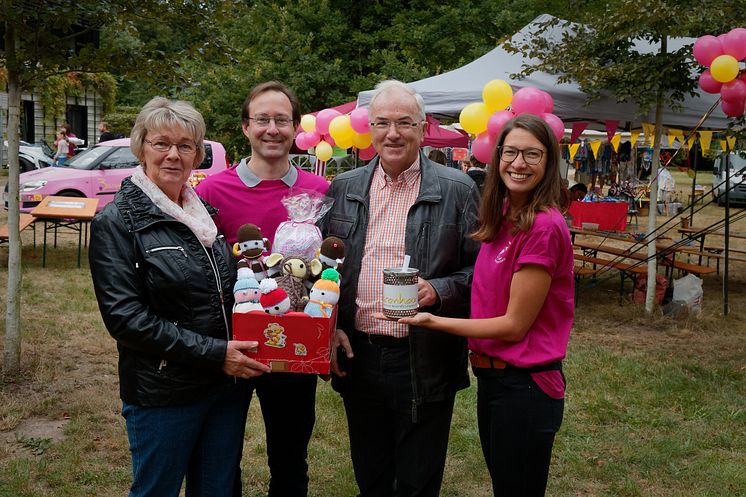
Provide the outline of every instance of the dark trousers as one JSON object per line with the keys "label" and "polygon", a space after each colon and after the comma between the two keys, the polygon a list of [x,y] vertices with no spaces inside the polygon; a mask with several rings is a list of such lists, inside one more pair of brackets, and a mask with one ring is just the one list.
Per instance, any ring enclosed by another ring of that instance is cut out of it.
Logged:
{"label": "dark trousers", "polygon": [[390,347],[371,344],[362,334],[354,334],[352,344],[355,356],[348,365],[349,381],[343,397],[347,417],[353,466],[361,497],[413,497],[438,496],[442,481],[454,401],[453,397],[445,401],[424,403],[414,407],[408,347]]}
{"label": "dark trousers", "polygon": [[[317,375],[294,373],[269,373],[246,382],[250,390],[245,407],[247,413],[253,390],[258,396],[265,426],[268,464],[270,470],[269,497],[306,497],[308,492],[308,475],[307,450],[315,422],[315,402]],[[240,472],[234,488],[234,497],[241,497],[241,492]]]}
{"label": "dark trousers", "polygon": [[559,429],[563,418],[564,400],[551,399],[536,384],[527,371],[509,367],[503,370],[474,368],[478,383],[478,423],[483,454],[492,479],[493,492],[496,497],[544,497],[547,482],[552,448],[555,434]]}

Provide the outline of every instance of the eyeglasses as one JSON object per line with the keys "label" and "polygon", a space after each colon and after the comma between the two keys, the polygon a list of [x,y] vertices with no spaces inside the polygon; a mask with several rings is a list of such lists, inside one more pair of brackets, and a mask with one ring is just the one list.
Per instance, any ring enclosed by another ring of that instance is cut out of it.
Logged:
{"label": "eyeglasses", "polygon": [[157,141],[153,142],[147,139],[143,141],[150,145],[155,151],[163,153],[170,151],[171,147],[176,147],[179,154],[184,155],[191,155],[196,153],[197,149],[196,145],[191,144],[187,143],[178,144],[174,144],[164,141]]}
{"label": "eyeglasses", "polygon": [[511,163],[521,154],[525,163],[529,165],[535,165],[539,164],[543,157],[545,152],[543,150],[535,148],[519,149],[508,146],[501,146],[498,151],[500,159],[507,163]]}
{"label": "eyeglasses", "polygon": [[369,123],[372,129],[379,131],[388,131],[392,123],[398,132],[405,132],[417,128],[419,125],[424,124],[424,121],[419,122],[407,121],[396,121],[378,120],[380,121],[371,122]]}
{"label": "eyeglasses", "polygon": [[284,128],[291,124],[292,120],[286,117],[276,117],[260,116],[258,117],[250,117],[247,119],[254,121],[257,126],[261,128],[265,128],[269,127],[271,121],[274,123],[275,127],[280,128]]}

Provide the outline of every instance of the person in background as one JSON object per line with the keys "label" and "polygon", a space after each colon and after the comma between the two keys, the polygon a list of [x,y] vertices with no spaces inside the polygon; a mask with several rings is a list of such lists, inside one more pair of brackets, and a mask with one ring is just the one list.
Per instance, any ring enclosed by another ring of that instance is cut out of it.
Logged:
{"label": "person in background", "polygon": [[264,374],[270,368],[245,356],[244,352],[257,347],[257,342],[231,340],[231,314],[236,268],[230,250],[211,217],[215,210],[200,200],[187,182],[191,172],[203,160],[205,125],[202,117],[189,103],[156,97],[142,108],[132,130],[131,151],[141,162],[131,177],[124,180],[113,201],[93,219],[89,254],[90,266],[97,301],[106,328],[117,343],[119,355],[119,384],[132,462],[130,497],[177,496],[186,477],[186,495],[205,497],[230,495],[234,486],[236,466],[233,462],[240,456],[244,431],[246,386],[242,379]]}
{"label": "person in background", "polygon": [[77,139],[77,135],[73,132],[72,127],[69,123],[66,122],[61,125],[61,129],[64,130],[68,139],[69,145],[68,155],[68,159],[72,158],[76,154],[75,144],[69,139]]}
{"label": "person in background", "polygon": [[487,172],[484,164],[478,160],[472,155],[469,161],[469,167],[466,172],[478,186],[480,193],[483,191],[483,186],[486,180]]}
{"label": "person in background", "polygon": [[110,132],[108,128],[108,123],[104,121],[100,122],[98,129],[101,134],[99,138],[99,143],[102,142],[112,140],[116,138],[115,133]]}
{"label": "person in background", "polygon": [[57,166],[64,166],[67,161],[68,157],[69,148],[71,148],[70,142],[68,140],[67,135],[64,129],[60,129],[56,136],[55,145],[56,151],[53,158]]}
{"label": "person in background", "polygon": [[[302,170],[290,164],[289,154],[301,117],[300,104],[294,92],[280,82],[270,81],[255,86],[246,98],[242,108],[242,129],[251,146],[252,155],[241,160],[238,165],[204,180],[197,186],[197,193],[209,203],[218,209],[217,217],[218,225],[222,227],[231,246],[237,241],[238,228],[244,223],[253,223],[259,227],[263,235],[273,244],[276,230],[280,223],[288,219],[287,210],[280,201],[294,189],[309,190],[324,194],[330,186],[325,178]],[[315,422],[316,375],[274,372],[254,379],[249,384],[249,394],[243,407],[244,419],[247,414],[252,393],[256,391],[261,408],[266,434],[268,463],[270,471],[269,497],[305,497],[308,492],[308,447]],[[241,496],[241,486],[239,477],[233,496]]]}
{"label": "person in background", "polygon": [[492,481],[494,496],[544,496],[554,439],[563,419],[565,380],[561,369],[574,317],[573,249],[567,224],[561,213],[561,189],[558,144],[549,126],[537,116],[522,114],[507,122],[497,140],[497,150],[482,200],[479,228],[473,237],[483,243],[475,266],[471,298],[471,319],[459,319],[421,312],[412,317],[399,319],[398,323],[469,337],[470,359],[478,383],[477,404],[478,427],[484,456]]}
{"label": "person in background", "polygon": [[588,189],[586,185],[582,183],[575,183],[569,190],[573,200],[578,201],[582,201],[588,193]]}
{"label": "person in background", "polygon": [[479,194],[475,184],[460,171],[440,165],[426,158],[420,150],[426,124],[423,98],[410,87],[398,81],[384,81],[378,85],[369,107],[372,142],[379,157],[366,166],[340,174],[334,179],[326,195],[334,200],[332,208],[319,223],[323,236],[336,236],[344,240],[346,253],[338,313],[338,326],[333,339],[332,356],[333,386],[342,396],[347,417],[352,463],[361,496],[437,497],[442,481],[455,393],[469,385],[465,338],[374,319],[374,313],[382,310],[383,269],[402,266],[405,255],[411,256],[410,267],[419,268],[418,299],[421,308],[442,316],[467,317],[472,274],[479,243],[467,236],[476,226]]}
{"label": "person in background", "polygon": [[436,163],[443,165],[447,165],[447,159],[445,154],[442,150],[436,149],[432,149],[428,155],[428,159]]}

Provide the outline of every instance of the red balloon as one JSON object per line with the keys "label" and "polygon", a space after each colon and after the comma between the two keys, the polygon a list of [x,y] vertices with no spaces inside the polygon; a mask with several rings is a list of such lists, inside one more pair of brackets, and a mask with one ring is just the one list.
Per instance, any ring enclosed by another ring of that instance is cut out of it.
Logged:
{"label": "red balloon", "polygon": [[527,113],[539,116],[544,113],[546,102],[545,98],[541,91],[533,87],[526,87],[517,91],[513,96],[511,104],[511,109],[515,115]]}
{"label": "red balloon", "polygon": [[492,113],[487,123],[487,133],[494,139],[498,136],[502,128],[508,121],[514,117],[514,115],[511,111],[503,110]]}
{"label": "red balloon", "polygon": [[726,40],[723,44],[723,49],[724,53],[732,56],[738,60],[746,59],[746,28],[735,28],[727,33]]}
{"label": "red balloon", "polygon": [[737,79],[723,84],[721,90],[721,94],[723,101],[731,101],[736,102],[746,100],[746,83],[740,79]]}
{"label": "red balloon", "polygon": [[317,131],[312,131],[310,132],[305,132],[305,140],[310,149],[310,147],[315,147],[320,142],[321,138],[321,137]]}
{"label": "red balloon", "polygon": [[715,94],[719,93],[722,87],[722,83],[717,81],[713,78],[709,69],[707,69],[699,76],[699,85],[702,89],[704,91],[708,93]]}
{"label": "red balloon", "polygon": [[332,109],[322,109],[316,116],[316,130],[320,135],[324,135],[328,133],[329,123],[336,117],[342,114],[336,110]]}
{"label": "red balloon", "polygon": [[557,140],[560,141],[564,136],[564,124],[562,120],[557,116],[551,113],[546,113],[541,116],[544,120],[549,126],[552,130]]}
{"label": "red balloon", "polygon": [[306,150],[311,147],[310,146],[307,142],[307,137],[305,132],[299,132],[295,139],[295,143],[298,148],[302,150]]}
{"label": "red balloon", "polygon": [[361,160],[368,161],[374,158],[376,154],[376,152],[373,146],[372,145],[367,148],[362,150],[359,150],[359,157]]}
{"label": "red balloon", "polygon": [[730,117],[738,117],[744,114],[744,109],[746,105],[746,100],[734,101],[722,100],[721,105],[722,109],[725,114]]}
{"label": "red balloon", "polygon": [[[323,136],[323,140],[325,141],[333,147],[336,146],[336,143],[332,136],[328,134],[327,134]],[[318,120],[317,122],[317,130],[318,128]]]}
{"label": "red balloon", "polygon": [[479,134],[472,144],[472,153],[476,159],[485,164],[491,163],[496,144],[496,140],[490,137],[487,132]]}
{"label": "red balloon", "polygon": [[718,56],[723,54],[723,49],[721,40],[714,36],[710,35],[704,35],[696,40],[693,46],[693,55],[699,64],[709,67],[713,60]]}

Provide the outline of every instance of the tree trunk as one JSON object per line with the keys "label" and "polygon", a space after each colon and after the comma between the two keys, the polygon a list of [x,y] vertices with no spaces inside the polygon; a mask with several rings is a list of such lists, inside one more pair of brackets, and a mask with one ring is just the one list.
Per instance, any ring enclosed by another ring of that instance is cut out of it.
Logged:
{"label": "tree trunk", "polygon": [[15,57],[15,31],[11,22],[5,22],[5,40],[8,88],[8,163],[9,167],[8,182],[8,224],[9,246],[5,337],[4,347],[3,375],[15,375],[20,368],[21,340],[20,315],[20,305],[22,274],[21,269],[21,241],[19,227],[19,152],[21,92]]}

